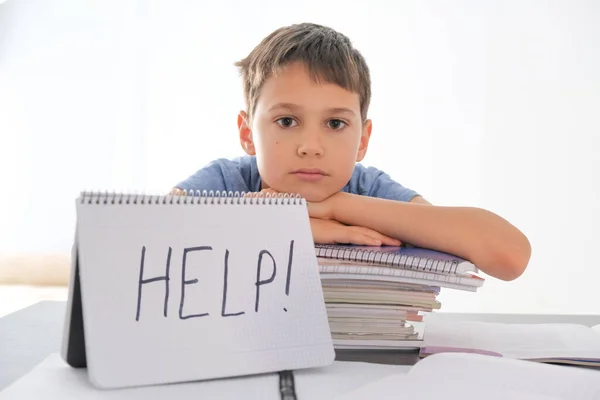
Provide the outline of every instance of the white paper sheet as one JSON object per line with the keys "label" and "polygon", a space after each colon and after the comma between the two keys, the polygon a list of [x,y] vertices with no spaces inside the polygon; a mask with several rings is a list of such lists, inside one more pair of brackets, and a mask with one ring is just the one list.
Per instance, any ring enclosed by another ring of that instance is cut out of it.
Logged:
{"label": "white paper sheet", "polygon": [[278,375],[274,374],[237,378],[231,378],[208,381],[118,389],[105,390],[95,388],[88,379],[87,369],[74,369],[65,364],[58,354],[52,354],[27,375],[18,380],[0,393],[0,400],[34,400],[38,399],[51,400],[75,399],[80,400],[166,400],[239,398],[241,392],[247,400],[280,400],[278,389]]}
{"label": "white paper sheet", "polygon": [[595,358],[600,359],[600,336],[597,332],[584,325],[558,323],[554,324],[511,324],[470,321],[455,321],[429,320],[427,326],[424,341],[424,346],[447,347],[453,347],[469,349],[479,349],[498,353],[508,358],[525,359],[548,358]]}
{"label": "white paper sheet", "polygon": [[549,365],[526,361],[462,353],[446,353],[431,356],[421,361],[406,374],[396,374],[388,376],[338,398],[342,400],[355,400],[368,398],[387,399],[414,398],[436,398],[469,400],[492,399],[549,399],[588,400],[600,398],[600,372],[572,367]]}
{"label": "white paper sheet", "polygon": [[[58,354],[52,354],[27,375],[18,380],[0,393],[0,400],[35,400],[39,399],[50,400],[75,399],[80,400],[176,400],[219,399],[280,400],[278,374],[274,374],[237,378],[231,378],[208,381],[122,389],[104,390],[97,389],[89,382],[86,369],[74,369],[65,364]],[[300,370],[294,372],[296,391],[299,399],[330,399],[338,395],[350,392],[386,376],[405,373],[411,367],[350,362],[335,362],[331,366],[320,368]]]}

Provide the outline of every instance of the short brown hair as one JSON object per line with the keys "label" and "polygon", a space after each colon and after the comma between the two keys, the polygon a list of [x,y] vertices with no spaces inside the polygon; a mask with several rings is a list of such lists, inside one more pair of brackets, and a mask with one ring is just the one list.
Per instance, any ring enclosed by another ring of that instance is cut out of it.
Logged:
{"label": "short brown hair", "polygon": [[238,68],[243,79],[244,95],[249,118],[253,117],[260,90],[266,79],[277,72],[287,64],[298,61],[305,64],[314,82],[324,82],[336,84],[347,90],[358,94],[360,99],[361,116],[364,122],[366,118],[371,96],[371,88],[370,73],[364,57],[353,47],[349,38],[333,29],[321,25],[310,23],[300,23],[277,29],[262,40],[245,59],[234,63]]}

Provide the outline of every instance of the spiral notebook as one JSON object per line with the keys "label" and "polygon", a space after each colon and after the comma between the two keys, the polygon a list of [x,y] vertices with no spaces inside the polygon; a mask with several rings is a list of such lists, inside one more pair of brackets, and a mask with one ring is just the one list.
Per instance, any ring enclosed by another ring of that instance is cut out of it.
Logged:
{"label": "spiral notebook", "polygon": [[426,249],[401,247],[379,247],[348,245],[316,245],[316,252],[335,350],[384,351],[419,348],[422,344],[426,328],[422,322],[424,315],[440,308],[442,304],[436,299],[441,288],[474,292],[483,285],[484,279],[476,275],[477,268],[467,261],[451,255]]}
{"label": "spiral notebook", "polygon": [[443,252],[423,248],[402,246],[382,246],[336,245],[315,245],[317,257],[332,260],[338,260],[356,264],[390,267],[451,275],[472,275],[479,272],[478,268],[468,260]]}
{"label": "spiral notebook", "polygon": [[89,379],[96,387],[115,388],[203,380],[324,366],[332,363],[335,356],[327,318],[306,203],[303,198],[283,196],[246,198],[239,194],[220,192],[184,196],[132,194],[82,193],[76,202],[77,219],[68,307],[64,330],[63,357],[71,367],[87,367]]}

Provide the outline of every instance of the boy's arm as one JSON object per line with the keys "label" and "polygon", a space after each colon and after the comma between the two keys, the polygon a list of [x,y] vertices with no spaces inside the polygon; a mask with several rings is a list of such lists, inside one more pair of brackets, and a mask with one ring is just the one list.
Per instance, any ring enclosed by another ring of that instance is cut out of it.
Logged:
{"label": "boy's arm", "polygon": [[471,261],[482,271],[501,280],[514,280],[523,273],[530,259],[531,248],[528,240],[519,230],[504,219],[493,213],[483,209],[470,207],[431,206],[427,201],[421,198],[416,198],[411,202],[402,202],[340,192],[320,203],[309,203],[309,212],[312,217],[333,219],[345,224],[366,227],[402,241],[421,247],[429,248],[453,254]]}
{"label": "boy's arm", "polygon": [[431,203],[422,197],[423,196],[418,195],[414,197],[410,200],[410,202],[415,203],[431,205]]}

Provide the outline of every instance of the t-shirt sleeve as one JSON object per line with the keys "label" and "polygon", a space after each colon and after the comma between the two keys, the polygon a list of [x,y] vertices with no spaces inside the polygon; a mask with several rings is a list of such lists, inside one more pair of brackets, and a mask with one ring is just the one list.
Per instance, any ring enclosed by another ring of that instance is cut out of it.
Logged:
{"label": "t-shirt sleeve", "polygon": [[391,178],[387,173],[372,167],[368,167],[364,172],[365,176],[365,181],[369,182],[370,186],[368,190],[368,195],[372,197],[407,202],[411,201],[415,196],[419,195],[415,190],[405,187]]}
{"label": "t-shirt sleeve", "polygon": [[194,192],[199,191],[201,192],[205,190],[209,192],[211,191],[218,192],[226,190],[226,184],[221,163],[216,159],[200,169],[186,179],[178,183],[175,187],[188,191],[192,191]]}

